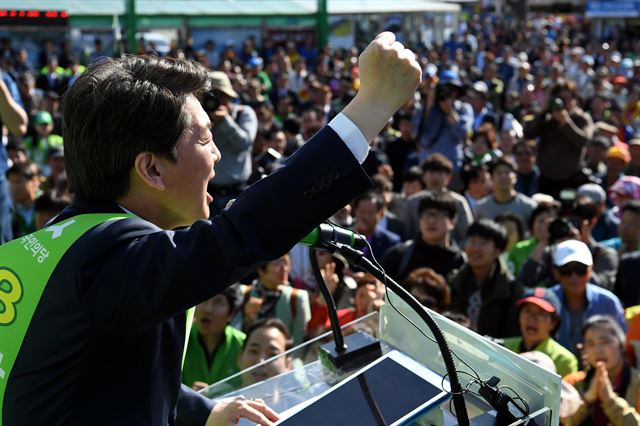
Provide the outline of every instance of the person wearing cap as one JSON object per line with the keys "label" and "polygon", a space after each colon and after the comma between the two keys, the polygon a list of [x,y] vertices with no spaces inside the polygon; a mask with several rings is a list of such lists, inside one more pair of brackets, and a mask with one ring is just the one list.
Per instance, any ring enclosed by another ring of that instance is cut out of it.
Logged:
{"label": "person wearing cap", "polygon": [[272,82],[268,74],[263,70],[263,66],[264,62],[262,58],[256,55],[252,55],[247,61],[245,66],[246,72],[245,78],[249,81],[253,78],[257,79],[260,83],[261,87],[261,93],[266,96],[271,92],[273,87]]}
{"label": "person wearing cap", "polygon": [[581,329],[586,320],[593,315],[608,315],[614,318],[625,332],[627,327],[622,307],[618,298],[610,291],[590,283],[593,264],[593,259],[587,244],[577,240],[568,240],[556,245],[553,254],[553,272],[559,283],[549,289],[558,297],[562,305],[560,326],[557,334],[558,342],[579,358],[578,344],[582,343]]}
{"label": "person wearing cap", "polygon": [[217,109],[207,112],[212,123],[212,133],[221,154],[221,160],[216,166],[216,176],[209,183],[208,191],[213,197],[211,216],[217,214],[227,205],[228,201],[238,196],[244,189],[251,174],[252,168],[252,150],[258,127],[258,122],[256,114],[252,108],[231,102],[239,96],[232,86],[229,78],[226,73],[219,71],[211,71],[209,75],[211,90],[219,103]]}
{"label": "person wearing cap", "polygon": [[54,124],[51,114],[47,111],[39,111],[36,115],[33,121],[35,130],[35,136],[26,137],[23,142],[30,160],[36,163],[43,170],[43,175],[48,176],[50,173],[47,163],[49,150],[55,147],[63,147],[63,139],[60,135],[53,134]]}
{"label": "person wearing cap", "polygon": [[231,326],[230,323],[241,301],[240,291],[237,284],[229,287],[219,294],[203,302],[196,306],[194,317],[194,324],[189,337],[182,374],[182,383],[196,390],[204,389],[208,384],[215,383],[239,371],[237,360],[245,341],[245,333]]}
{"label": "person wearing cap", "polygon": [[559,80],[552,89],[538,114],[524,125],[524,139],[539,139],[538,164],[541,173],[540,186],[540,191],[553,196],[557,198],[562,190],[568,188],[575,188],[586,181],[587,177],[582,173],[582,163],[584,155],[584,150],[593,133],[593,124],[590,116],[578,107],[576,88],[574,82]]}
{"label": "person wearing cap", "polygon": [[471,89],[467,92],[466,97],[473,110],[474,117],[473,126],[474,131],[478,130],[484,122],[485,116],[492,110],[491,106],[487,101],[488,93],[489,89],[487,85],[484,81],[477,81],[472,85]]}
{"label": "person wearing cap", "polygon": [[40,190],[41,178],[37,164],[30,162],[22,164],[15,164],[6,172],[6,176],[9,186],[13,208],[12,223],[12,229],[14,238],[21,237],[33,232],[37,229],[36,225],[34,204]]}
{"label": "person wearing cap", "polygon": [[606,166],[606,174],[602,180],[603,187],[606,189],[610,188],[618,179],[624,176],[624,170],[630,160],[629,152],[624,144],[620,144],[612,146],[608,149],[605,160]]}
{"label": "person wearing cap", "polygon": [[504,339],[504,346],[516,353],[535,351],[542,352],[550,357],[558,374],[562,376],[578,371],[578,361],[575,355],[557,342],[552,337],[560,326],[562,306],[556,295],[548,289],[538,287],[527,290],[522,298],[515,303],[519,308],[518,315],[521,337],[513,337]]}
{"label": "person wearing cap", "polygon": [[614,214],[612,210],[607,208],[607,198],[605,190],[600,185],[593,183],[587,183],[578,188],[576,194],[576,205],[587,206],[591,209],[595,210],[594,213],[596,220],[595,224],[591,225],[591,235],[595,241],[599,242],[613,238],[618,235],[618,227],[620,223],[620,219]]}

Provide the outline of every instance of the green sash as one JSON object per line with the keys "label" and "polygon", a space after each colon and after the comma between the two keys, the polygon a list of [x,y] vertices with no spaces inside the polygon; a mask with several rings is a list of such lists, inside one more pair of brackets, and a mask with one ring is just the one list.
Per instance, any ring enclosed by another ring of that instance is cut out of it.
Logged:
{"label": "green sash", "polygon": [[55,267],[71,245],[90,229],[103,222],[122,219],[135,216],[124,214],[87,214],[74,217],[4,244],[0,246],[0,425],[4,394],[9,376],[17,357],[31,320],[44,290]]}

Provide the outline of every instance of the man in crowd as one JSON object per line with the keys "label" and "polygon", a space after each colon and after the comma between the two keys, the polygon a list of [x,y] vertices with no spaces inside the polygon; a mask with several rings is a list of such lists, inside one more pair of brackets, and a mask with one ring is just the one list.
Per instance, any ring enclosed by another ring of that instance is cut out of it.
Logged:
{"label": "man in crowd", "polygon": [[372,191],[357,197],[353,202],[353,208],[355,219],[354,230],[366,237],[371,247],[372,253],[367,253],[370,258],[372,254],[377,259],[381,259],[389,249],[399,243],[401,239],[399,235],[378,226],[384,215],[384,201],[381,195]]}
{"label": "man in crowd", "polygon": [[616,320],[623,330],[627,329],[624,313],[617,297],[609,291],[590,283],[593,261],[591,253],[585,243],[575,240],[568,240],[561,243],[556,247],[553,255],[554,275],[559,283],[549,289],[560,299],[562,304],[561,321],[558,333],[558,342],[573,353],[580,359],[578,344],[582,342],[581,334],[583,325],[586,319],[594,315],[610,315]]}
{"label": "man in crowd", "polygon": [[420,200],[427,196],[430,192],[437,193],[444,193],[449,195],[455,200],[457,208],[457,217],[453,234],[453,237],[456,242],[460,242],[464,240],[466,230],[473,219],[473,215],[465,197],[447,188],[452,178],[453,172],[453,164],[442,154],[437,153],[429,156],[422,164],[423,179],[426,189],[414,194],[407,198],[405,213],[405,220],[407,228],[407,235],[411,237],[419,233],[419,216],[418,212]]}
{"label": "man in crowd", "polygon": [[[307,143],[278,172],[256,184],[212,222],[206,221],[212,197],[205,192],[220,156],[209,129],[211,122],[196,96],[208,90],[209,75],[202,65],[182,60],[166,60],[155,57],[128,57],[98,62],[77,80],[64,97],[65,154],[70,185],[77,195],[73,205],[58,216],[51,227],[31,239],[3,245],[1,259],[16,259],[25,244],[45,244],[52,253],[49,271],[44,270],[45,257],[23,257],[24,263],[11,264],[12,297],[21,287],[21,276],[39,275],[30,280],[30,293],[39,297],[39,302],[20,303],[18,298],[3,313],[3,321],[10,321],[12,333],[2,339],[6,379],[0,383],[3,424],[116,424],[127,418],[143,424],[192,424],[225,425],[242,417],[261,425],[271,425],[278,417],[261,402],[240,398],[214,403],[180,385],[180,367],[186,332],[186,309],[214,296],[266,260],[282,255],[317,225],[371,184],[359,165],[365,159],[369,143],[398,108],[414,93],[422,74],[413,54],[396,42],[393,33],[381,33],[360,56],[361,88],[353,101],[332,122]],[[56,250],[50,241],[61,236],[69,248]]]}
{"label": "man in crowd", "polygon": [[530,216],[537,203],[534,200],[515,190],[516,179],[516,171],[514,165],[507,158],[497,158],[489,167],[492,183],[492,194],[479,201],[476,207],[475,212],[476,216],[492,219],[503,213],[512,212],[522,218],[525,223],[528,222]]}
{"label": "man in crowd", "polygon": [[258,123],[256,115],[252,108],[232,103],[233,99],[239,97],[230,82],[229,78],[224,72],[214,71],[209,74],[213,95],[217,98],[219,105],[213,111],[207,111],[213,126],[213,136],[222,156],[217,168],[217,176],[210,182],[209,193],[213,196],[212,213],[214,215],[224,208],[229,200],[238,196],[243,190],[251,174],[251,167],[252,163],[251,154],[258,127]]}
{"label": "man in crowd", "polygon": [[540,182],[540,192],[557,197],[562,189],[569,188],[575,188],[584,182],[584,178],[581,174],[582,161],[584,156],[584,150],[593,133],[593,124],[590,116],[578,107],[575,86],[572,82],[558,82],[551,92],[546,96],[545,104],[534,119],[526,123],[524,127],[524,135],[525,139],[539,138],[538,164],[540,168],[541,177]]}
{"label": "man in crowd", "polygon": [[465,261],[463,253],[452,241],[450,235],[455,225],[457,210],[455,200],[445,193],[433,193],[420,200],[419,210],[420,220],[420,232],[419,237],[396,246],[389,251],[382,260],[382,264],[387,274],[399,282],[404,283],[406,276],[415,269],[424,267],[431,268],[437,273],[446,277],[449,273],[462,267]]}

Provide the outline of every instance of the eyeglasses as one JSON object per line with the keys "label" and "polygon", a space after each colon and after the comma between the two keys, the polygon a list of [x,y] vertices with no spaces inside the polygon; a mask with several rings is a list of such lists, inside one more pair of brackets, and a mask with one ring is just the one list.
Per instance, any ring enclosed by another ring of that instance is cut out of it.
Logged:
{"label": "eyeglasses", "polygon": [[588,266],[583,264],[577,263],[576,264],[572,264],[561,266],[563,267],[558,267],[558,271],[560,275],[566,277],[570,276],[574,273],[580,276],[585,276],[588,270]]}

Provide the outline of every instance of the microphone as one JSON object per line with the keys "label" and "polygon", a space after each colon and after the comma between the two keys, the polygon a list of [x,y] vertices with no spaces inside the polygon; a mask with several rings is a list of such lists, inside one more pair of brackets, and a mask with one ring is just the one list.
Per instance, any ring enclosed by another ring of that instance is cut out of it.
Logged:
{"label": "microphone", "polygon": [[364,249],[367,245],[366,239],[365,239],[360,235],[352,231],[327,223],[322,223],[298,243],[313,247],[326,249],[335,244],[343,244],[358,250]]}

